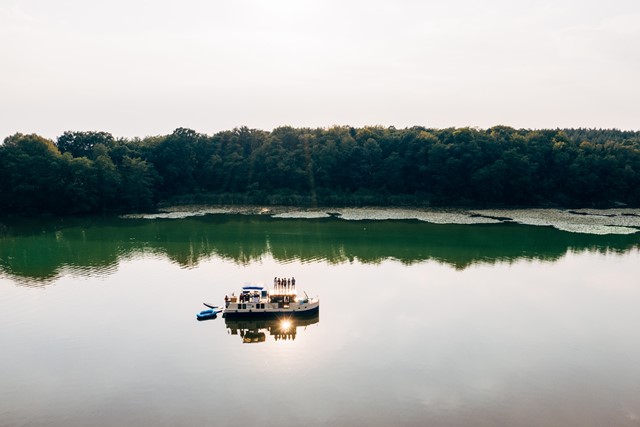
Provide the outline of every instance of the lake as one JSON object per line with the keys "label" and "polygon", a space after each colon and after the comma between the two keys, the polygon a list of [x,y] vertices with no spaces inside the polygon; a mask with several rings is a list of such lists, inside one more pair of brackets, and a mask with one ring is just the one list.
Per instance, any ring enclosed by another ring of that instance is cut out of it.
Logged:
{"label": "lake", "polygon": [[[285,211],[264,215],[212,210],[191,215],[183,212],[113,218],[78,218],[0,221],[0,426],[57,426],[190,425],[341,426],[640,426],[640,236],[637,212],[577,212],[556,212],[556,219],[547,211],[424,212],[353,210],[314,213]],[[208,303],[217,304],[247,283],[272,284],[274,277],[295,277],[299,291],[320,298],[320,316],[289,322],[232,321],[221,317],[199,322],[195,316]]]}

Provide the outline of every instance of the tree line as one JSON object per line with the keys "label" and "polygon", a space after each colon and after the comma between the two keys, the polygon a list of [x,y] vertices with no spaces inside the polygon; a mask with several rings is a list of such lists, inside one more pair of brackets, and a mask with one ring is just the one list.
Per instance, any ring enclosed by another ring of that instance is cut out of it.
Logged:
{"label": "tree line", "polygon": [[268,131],[240,127],[209,136],[181,127],[168,135],[139,138],[116,138],[106,132],[65,132],[54,141],[35,135],[16,134],[6,138],[0,148],[0,214],[73,214],[107,212],[134,212],[154,209],[160,203],[208,203],[318,206],[373,205],[402,205],[443,206],[450,205],[601,207],[616,206],[640,206],[640,132],[609,129],[577,129],[529,130],[498,126],[487,129],[463,128],[432,129],[418,126],[402,129],[378,126],[356,128],[345,126],[311,129],[284,126]]}

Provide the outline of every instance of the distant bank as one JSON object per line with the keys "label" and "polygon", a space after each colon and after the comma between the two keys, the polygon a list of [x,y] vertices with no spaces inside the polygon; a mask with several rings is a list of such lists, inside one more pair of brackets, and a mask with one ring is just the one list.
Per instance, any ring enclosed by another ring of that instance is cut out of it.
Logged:
{"label": "distant bank", "polygon": [[114,137],[106,132],[66,132],[54,141],[35,135],[16,134],[6,138],[0,148],[0,215],[77,214],[108,212],[126,213],[152,211],[161,205],[195,203],[273,206],[282,205],[304,207],[333,206],[461,206],[578,207],[640,207],[640,132],[609,129],[576,129],[530,130],[499,126],[487,129],[463,128],[434,129],[418,126],[402,129],[376,126],[359,128],[337,126],[317,129],[282,127],[267,131],[242,127],[208,136],[189,129],[179,128],[169,135],[130,139]]}

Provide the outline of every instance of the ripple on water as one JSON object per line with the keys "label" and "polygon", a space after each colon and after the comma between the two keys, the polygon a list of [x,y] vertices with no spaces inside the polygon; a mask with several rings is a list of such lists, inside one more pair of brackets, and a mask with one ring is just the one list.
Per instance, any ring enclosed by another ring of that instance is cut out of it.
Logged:
{"label": "ripple on water", "polygon": [[482,224],[497,223],[502,222],[495,218],[491,218],[474,215],[469,211],[461,210],[418,209],[399,209],[389,208],[385,209],[365,208],[334,209],[340,218],[347,220],[416,220],[438,224]]}
{"label": "ripple on water", "polygon": [[492,209],[488,210],[475,210],[471,212],[479,215],[508,218],[520,224],[539,226],[551,226],[562,231],[602,235],[609,234],[632,234],[638,232],[640,228],[640,210],[631,209],[591,210],[586,209],[578,210],[543,209]]}
{"label": "ripple on water", "polygon": [[121,215],[120,218],[129,219],[182,219],[197,216],[202,216],[210,214],[222,214],[233,213],[232,209],[222,208],[199,208],[197,209],[172,210],[149,214],[131,214]]}
{"label": "ripple on water", "polygon": [[279,213],[272,215],[273,218],[294,219],[300,218],[301,219],[307,219],[328,218],[332,216],[324,211],[291,211],[289,212],[285,212]]}
{"label": "ripple on water", "polygon": [[550,226],[562,231],[602,235],[609,234],[632,234],[640,231],[640,209],[576,209],[572,210],[554,209],[477,209],[467,210],[463,209],[377,208],[327,208],[310,210],[283,206],[266,208],[253,206],[241,207],[219,207],[182,206],[166,208],[163,212],[149,214],[137,214],[123,215],[122,218],[145,219],[180,219],[195,216],[202,216],[210,214],[266,214],[274,218],[293,219],[312,219],[334,217],[349,221],[368,220],[415,220],[438,224],[493,224],[508,221],[513,221],[521,224],[539,226]]}

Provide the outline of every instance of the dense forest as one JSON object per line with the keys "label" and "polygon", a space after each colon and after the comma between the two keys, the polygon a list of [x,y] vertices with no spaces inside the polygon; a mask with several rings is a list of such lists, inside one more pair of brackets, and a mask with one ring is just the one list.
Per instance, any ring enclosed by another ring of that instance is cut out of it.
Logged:
{"label": "dense forest", "polygon": [[53,141],[34,134],[8,136],[0,147],[0,214],[73,214],[103,212],[126,212],[152,210],[160,203],[205,203],[315,206],[381,205],[450,206],[454,205],[501,206],[551,206],[576,207],[640,206],[640,132],[631,131],[584,129],[526,130],[500,126],[487,129],[463,128],[433,129],[418,126],[409,128],[336,126],[326,129],[279,127],[270,132],[242,127],[208,136],[189,129],[179,128],[169,135],[140,138],[115,138],[107,132],[66,132]]}

